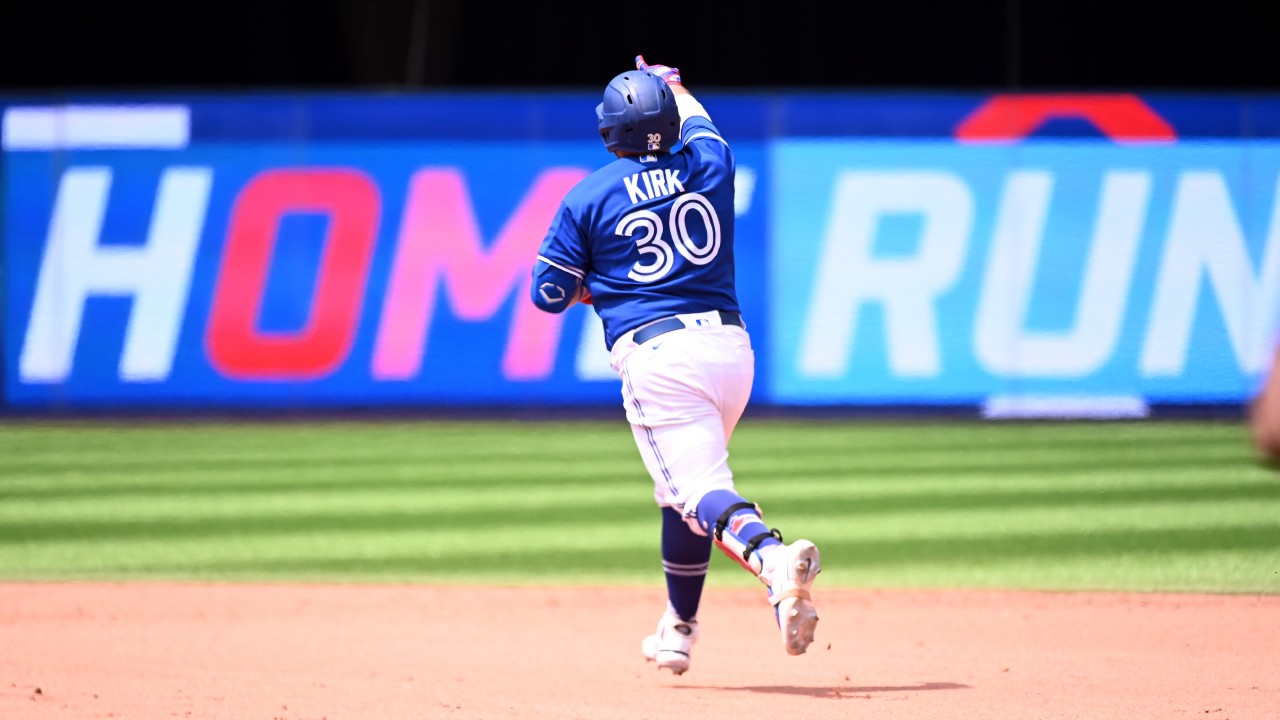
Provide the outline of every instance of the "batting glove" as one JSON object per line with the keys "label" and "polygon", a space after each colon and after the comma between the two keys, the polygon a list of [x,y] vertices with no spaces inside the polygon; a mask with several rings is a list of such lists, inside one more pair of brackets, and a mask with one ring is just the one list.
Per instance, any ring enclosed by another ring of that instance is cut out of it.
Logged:
{"label": "batting glove", "polygon": [[635,60],[637,69],[648,72],[656,76],[669,85],[680,85],[682,81],[679,69],[663,65],[657,64],[651,65],[645,62],[642,55],[637,55]]}

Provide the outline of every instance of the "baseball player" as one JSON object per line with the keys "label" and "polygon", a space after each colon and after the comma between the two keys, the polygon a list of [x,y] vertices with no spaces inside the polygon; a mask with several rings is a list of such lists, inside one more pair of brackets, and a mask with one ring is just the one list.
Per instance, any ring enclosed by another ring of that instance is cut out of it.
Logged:
{"label": "baseball player", "polygon": [[713,542],[766,584],[786,652],[801,655],[812,642],[818,618],[809,590],[821,567],[818,549],[807,539],[784,545],[780,532],[764,525],[761,508],[738,495],[727,460],[729,439],[746,406],[754,377],[754,355],[736,297],[734,266],[734,156],[704,107],[684,88],[677,68],[648,64],[637,55],[636,68],[612,78],[596,111],[600,136],[616,159],[584,179],[566,195],[539,250],[533,273],[531,300],[544,311],[559,313],[579,302],[591,304],[602,320],[612,365],[622,379],[622,398],[637,446],[653,482],[662,517],[661,550],[669,603],[653,634],[642,641],[644,657],[679,675],[690,668],[690,652],[699,635],[697,615]]}

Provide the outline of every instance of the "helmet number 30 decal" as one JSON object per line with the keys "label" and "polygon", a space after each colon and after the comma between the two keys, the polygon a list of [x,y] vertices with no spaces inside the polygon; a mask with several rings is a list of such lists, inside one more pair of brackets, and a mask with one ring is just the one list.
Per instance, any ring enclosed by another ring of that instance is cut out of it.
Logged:
{"label": "helmet number 30 decal", "polygon": [[[717,213],[709,201],[699,193],[689,193],[680,196],[670,207],[667,224],[671,237],[671,243],[664,237],[665,229],[662,219],[651,210],[637,210],[622,217],[615,231],[616,235],[634,238],[639,253],[647,258],[634,264],[627,276],[634,281],[647,283],[657,281],[670,273],[674,264],[673,244],[676,251],[687,261],[700,266],[712,262],[718,254],[721,246],[721,229]],[[697,215],[707,235],[705,244],[699,245],[689,231],[691,217]]]}
{"label": "helmet number 30 decal", "polygon": [[648,133],[647,135],[648,149],[653,150],[657,150],[661,149],[662,134],[658,133]]}

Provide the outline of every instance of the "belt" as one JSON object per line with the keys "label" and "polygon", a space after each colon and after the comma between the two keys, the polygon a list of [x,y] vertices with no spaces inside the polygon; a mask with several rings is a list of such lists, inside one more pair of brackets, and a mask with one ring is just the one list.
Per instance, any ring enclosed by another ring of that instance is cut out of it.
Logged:
{"label": "belt", "polygon": [[[669,317],[642,327],[633,334],[633,342],[639,345],[668,332],[685,328],[686,326],[683,320],[678,317]],[[745,326],[739,314],[721,310],[717,312],[720,318],[721,324],[741,327]]]}

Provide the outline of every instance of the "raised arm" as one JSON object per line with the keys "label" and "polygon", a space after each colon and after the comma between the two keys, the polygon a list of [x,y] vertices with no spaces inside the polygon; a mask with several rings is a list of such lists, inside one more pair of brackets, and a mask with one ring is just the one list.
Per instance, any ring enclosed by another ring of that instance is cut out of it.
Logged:
{"label": "raised arm", "polygon": [[683,85],[679,69],[659,64],[647,64],[642,55],[637,55],[635,59],[637,69],[648,72],[662,79],[671,89],[674,96],[691,95]]}
{"label": "raised arm", "polygon": [[685,122],[690,118],[697,116],[704,117],[710,120],[710,115],[706,110],[682,84],[682,79],[679,69],[659,64],[650,64],[645,61],[642,55],[636,55],[636,69],[648,72],[663,80],[672,91],[679,111],[682,131]]}

